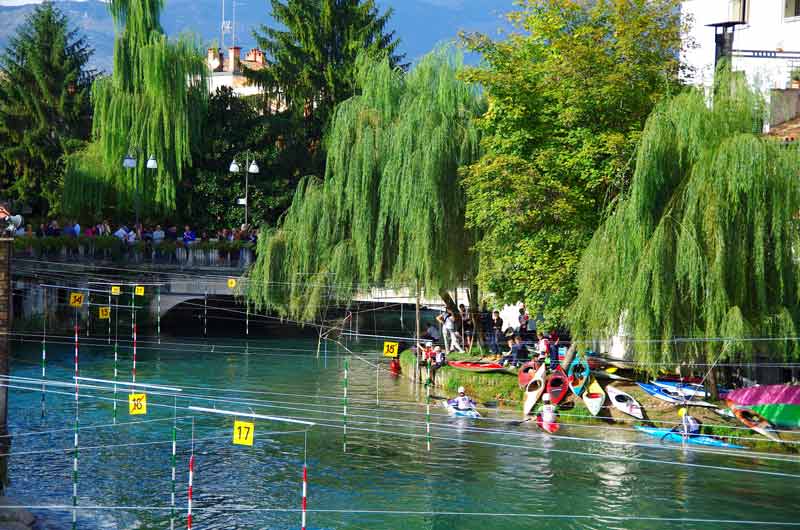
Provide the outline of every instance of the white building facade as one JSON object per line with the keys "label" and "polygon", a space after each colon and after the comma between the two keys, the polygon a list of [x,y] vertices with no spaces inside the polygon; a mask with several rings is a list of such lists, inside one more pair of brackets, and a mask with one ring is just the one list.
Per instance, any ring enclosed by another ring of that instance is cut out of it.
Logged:
{"label": "white building facade", "polygon": [[772,89],[786,89],[791,87],[791,71],[800,67],[800,0],[685,0],[682,4],[682,12],[690,17],[692,27],[688,38],[697,46],[684,52],[684,62],[694,69],[693,83],[704,86],[712,86],[715,60],[715,32],[722,29],[707,26],[713,24],[739,22],[733,27],[732,60],[732,70],[744,72],[751,83],[764,91]]}

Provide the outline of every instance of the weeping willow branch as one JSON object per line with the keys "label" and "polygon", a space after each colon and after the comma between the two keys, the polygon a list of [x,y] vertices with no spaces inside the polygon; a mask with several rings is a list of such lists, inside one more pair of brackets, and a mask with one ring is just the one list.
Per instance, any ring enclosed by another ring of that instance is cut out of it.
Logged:
{"label": "weeping willow branch", "polygon": [[471,236],[464,228],[465,196],[460,184],[459,168],[479,158],[479,135],[472,121],[483,112],[483,102],[475,86],[457,79],[461,58],[443,49],[424,57],[409,74],[391,67],[389,61],[360,60],[358,79],[361,93],[337,106],[327,140],[327,160],[325,181],[310,178],[302,182],[280,227],[259,240],[257,260],[251,272],[249,299],[260,308],[307,319],[316,314],[321,300],[320,286],[333,281],[332,295],[341,300],[350,299],[353,286],[391,282],[412,282],[418,279],[423,287],[436,291],[441,287],[453,287],[475,272]]}
{"label": "weeping willow branch", "polygon": [[[671,339],[675,337],[723,337],[727,340],[679,346],[671,342],[636,344],[635,359],[646,363],[686,361],[703,358],[716,360],[753,353],[752,342],[743,339],[755,336],[796,337],[798,320],[798,215],[800,211],[800,159],[797,148],[787,148],[760,134],[764,102],[742,82],[723,76],[723,80],[710,107],[699,90],[688,91],[660,106],[648,120],[639,147],[637,163],[630,193],[597,231],[582,258],[579,275],[579,294],[571,310],[574,336],[585,339],[611,336],[622,327],[636,339]],[[759,352],[786,358],[799,356],[796,343],[758,343]]]}
{"label": "weeping willow branch", "polygon": [[[163,33],[158,20],[164,3],[160,0],[113,0],[109,6],[117,27],[125,27],[115,41],[113,76],[96,79],[92,92],[94,111],[93,135],[98,148],[76,155],[87,159],[74,161],[67,166],[82,169],[66,176],[65,203],[74,211],[88,206],[98,192],[98,186],[115,191],[119,204],[133,204],[136,180],[145,210],[154,213],[172,212],[175,207],[175,189],[185,167],[192,163],[192,148],[200,136],[199,127],[206,100],[206,68],[197,47],[191,38],[185,36],[171,42]],[[136,148],[140,157],[155,156],[158,162],[158,170],[149,170],[141,163],[130,173],[119,171],[121,160],[131,148]],[[101,164],[96,164],[100,152]]]}

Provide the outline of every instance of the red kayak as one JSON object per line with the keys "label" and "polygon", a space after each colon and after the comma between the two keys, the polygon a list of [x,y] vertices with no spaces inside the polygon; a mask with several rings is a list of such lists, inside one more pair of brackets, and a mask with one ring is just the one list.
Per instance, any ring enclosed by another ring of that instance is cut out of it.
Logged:
{"label": "red kayak", "polygon": [[689,376],[681,378],[680,376],[671,374],[662,375],[657,378],[656,381],[680,382],[688,384],[703,384],[704,380],[702,378],[694,376]]}
{"label": "red kayak", "polygon": [[503,365],[499,363],[489,362],[452,361],[448,361],[448,365],[454,368],[477,373],[500,372],[506,372],[507,368]]}
{"label": "red kayak", "polygon": [[567,376],[561,366],[558,366],[547,379],[546,390],[550,397],[550,402],[555,405],[562,401],[566,396],[569,389]]}
{"label": "red kayak", "polygon": [[518,381],[520,388],[524,390],[527,389],[530,383],[533,379],[537,369],[538,369],[538,364],[534,361],[530,361],[523,364],[520,368],[518,374]]}
{"label": "red kayak", "polygon": [[549,433],[556,433],[559,429],[559,423],[551,423],[545,424],[543,423],[541,414],[536,415],[536,422],[538,426],[544,430]]}

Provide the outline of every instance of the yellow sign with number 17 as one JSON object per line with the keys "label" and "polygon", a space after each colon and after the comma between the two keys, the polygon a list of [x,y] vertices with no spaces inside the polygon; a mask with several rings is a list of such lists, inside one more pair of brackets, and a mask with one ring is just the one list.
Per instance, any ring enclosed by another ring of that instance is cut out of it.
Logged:
{"label": "yellow sign with number 17", "polygon": [[395,342],[384,342],[383,356],[388,357],[397,357],[399,354],[399,343]]}
{"label": "yellow sign with number 17", "polygon": [[252,446],[254,437],[254,423],[235,420],[234,424],[233,435],[233,444]]}
{"label": "yellow sign with number 17", "polygon": [[131,393],[133,394],[129,394],[129,415],[146,415],[147,411],[147,405],[146,394],[143,393],[139,394]]}

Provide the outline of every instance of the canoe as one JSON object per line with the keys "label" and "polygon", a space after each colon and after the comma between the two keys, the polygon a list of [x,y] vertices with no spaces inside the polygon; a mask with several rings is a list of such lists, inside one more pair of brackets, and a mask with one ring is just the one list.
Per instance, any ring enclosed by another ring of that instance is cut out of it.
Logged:
{"label": "canoe", "polygon": [[524,390],[526,389],[532,380],[536,372],[539,367],[535,361],[529,361],[520,366],[518,373],[518,383],[520,388]]}
{"label": "canoe", "polygon": [[576,355],[568,369],[567,375],[570,388],[576,396],[580,396],[582,392],[583,392],[590,377],[590,368],[588,363],[584,357]]}
{"label": "canoe", "polygon": [[471,418],[476,419],[481,417],[480,413],[474,408],[468,409],[458,409],[454,407],[445,400],[443,403],[448,412],[451,416],[460,417]]}
{"label": "canoe", "polygon": [[635,426],[635,429],[639,431],[664,441],[683,444],[699,445],[733,449],[743,449],[743,446],[727,443],[717,438],[701,435],[684,437],[681,433],[673,432],[667,428],[658,428],[639,426]]}
{"label": "canoe", "polygon": [[755,432],[764,436],[772,441],[781,442],[781,440],[777,432],[775,432],[772,425],[767,420],[755,413],[747,409],[743,408],[732,407],[731,409],[735,417],[740,420],[743,424],[751,429]]}
{"label": "canoe", "polygon": [[646,393],[663,401],[674,404],[687,404],[693,406],[715,408],[717,408],[716,405],[703,401],[689,398],[677,391],[669,388],[647,383],[637,383]]}
{"label": "canoe", "polygon": [[604,404],[606,395],[603,389],[596,379],[592,378],[586,391],[582,397],[589,411],[592,415],[597,416]]}
{"label": "canoe", "polygon": [[536,422],[538,426],[544,430],[549,433],[554,433],[558,431],[560,426],[557,422],[555,423],[551,423],[545,424],[543,423],[541,414],[536,415]]}
{"label": "canoe", "polygon": [[567,377],[563,369],[559,365],[550,375],[547,379],[546,384],[546,391],[550,396],[550,400],[552,404],[556,405],[565,398],[569,389],[567,381]]}
{"label": "canoe", "polygon": [[641,405],[631,396],[625,392],[613,386],[610,385],[606,387],[606,391],[613,406],[618,410],[624,413],[632,416],[638,419],[643,419],[643,414]]}
{"label": "canoe", "polygon": [[737,411],[746,411],[748,419],[753,422],[763,419],[773,426],[788,429],[800,429],[800,386],[794,385],[766,385],[733,390],[726,395],[726,401],[735,414]]}
{"label": "canoe", "polygon": [[479,373],[500,372],[508,372],[507,368],[500,363],[488,362],[453,361],[448,361],[448,365],[454,368],[467,371]]}
{"label": "canoe", "polygon": [[525,400],[523,410],[523,417],[527,417],[538,401],[543,393],[545,388],[545,382],[544,378],[545,370],[545,366],[542,364],[536,371],[525,390]]}

